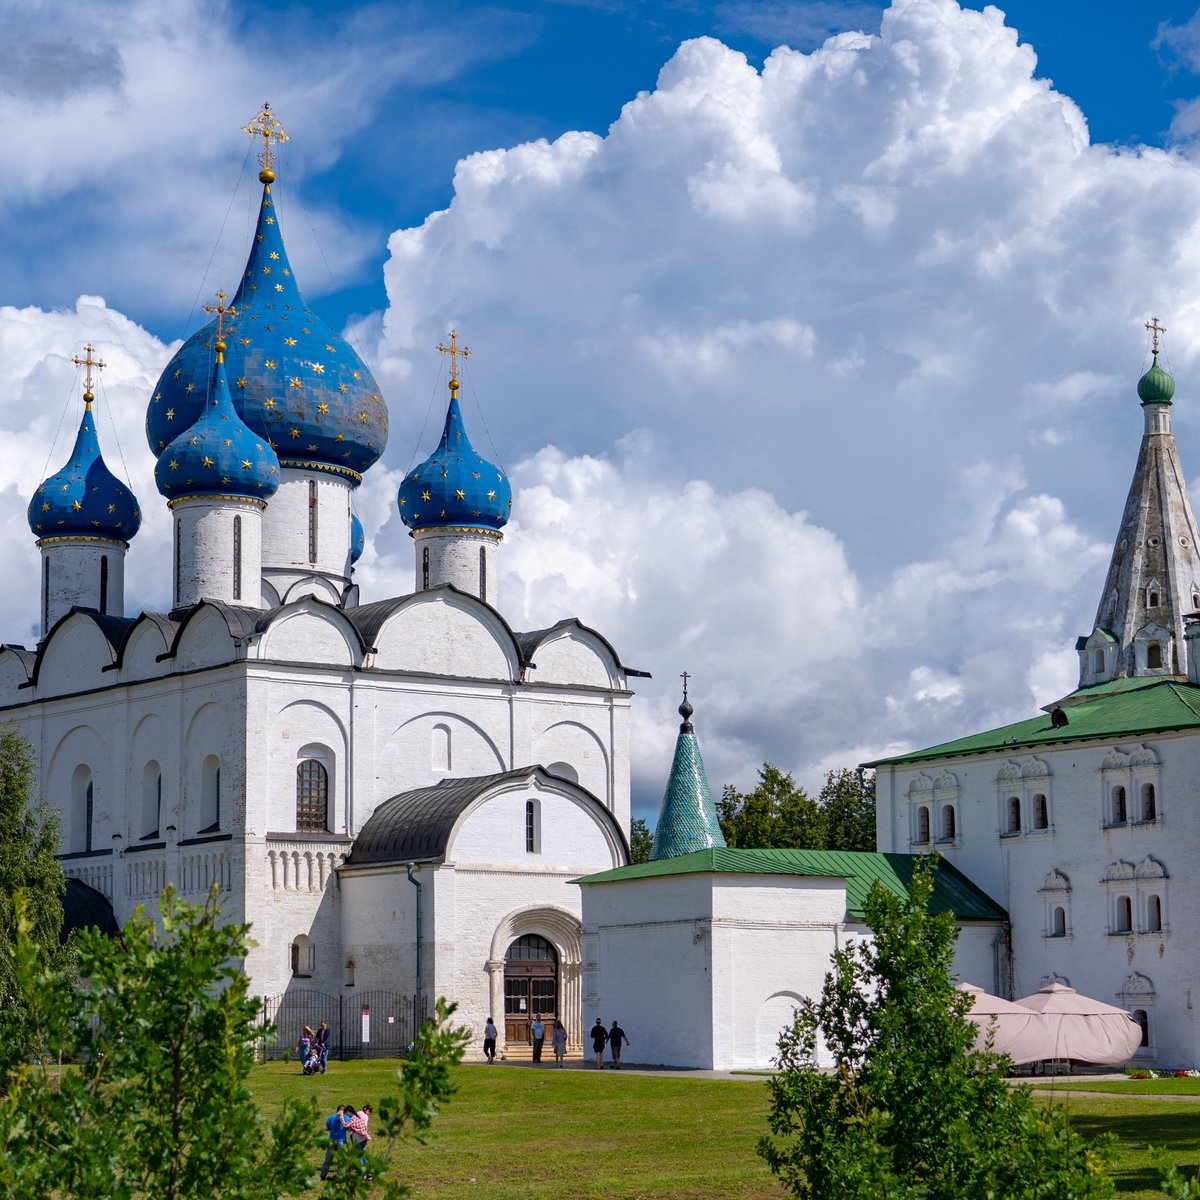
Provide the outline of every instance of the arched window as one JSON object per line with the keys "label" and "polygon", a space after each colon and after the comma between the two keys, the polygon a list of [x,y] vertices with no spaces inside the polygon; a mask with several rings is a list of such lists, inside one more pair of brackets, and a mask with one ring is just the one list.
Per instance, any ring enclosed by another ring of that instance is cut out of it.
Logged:
{"label": "arched window", "polygon": [[1147,607],[1152,608],[1158,607],[1160,602],[1160,595],[1157,583],[1152,583],[1147,590]]}
{"label": "arched window", "polygon": [[926,843],[930,841],[930,812],[927,806],[923,805],[917,808],[916,821],[916,831],[915,842],[920,843]]}
{"label": "arched window", "polygon": [[1141,1030],[1141,1034],[1140,1047],[1145,1048],[1150,1046],[1148,1013],[1143,1009],[1136,1009],[1132,1014],[1133,1018],[1139,1026]]}
{"label": "arched window", "polygon": [[1053,911],[1052,922],[1052,936],[1057,937],[1066,937],[1066,917],[1065,908],[1061,906],[1056,906]]}
{"label": "arched window", "polygon": [[1158,642],[1151,642],[1147,644],[1147,669],[1161,669],[1163,665],[1162,645]]}
{"label": "arched window", "polygon": [[153,761],[146,764],[143,771],[142,790],[141,837],[146,840],[158,838],[162,827],[161,820],[162,780],[159,764]]}
{"label": "arched window", "polygon": [[525,808],[525,848],[528,853],[540,853],[540,806],[537,800],[527,800]]}
{"label": "arched window", "polygon": [[94,812],[94,789],[92,773],[86,765],[81,764],[76,767],[72,777],[71,786],[72,815],[71,848],[77,851],[91,851],[93,846]]}
{"label": "arched window", "polygon": [[85,791],[85,849],[90,852],[93,847],[94,813],[94,782],[89,778]]}
{"label": "arched window", "polygon": [[301,934],[296,937],[291,944],[290,952],[291,962],[291,974],[295,977],[306,978],[312,975],[314,966],[315,952],[311,939],[306,935]]}
{"label": "arched window", "polygon": [[1147,897],[1147,916],[1146,927],[1148,932],[1161,932],[1163,928],[1161,897],[1152,894]]}
{"label": "arched window", "polygon": [[557,761],[547,765],[546,769],[548,773],[559,777],[573,783],[579,783],[579,778],[578,771],[571,765],[562,761]]}
{"label": "arched window", "polygon": [[1098,648],[1093,651],[1093,672],[1097,674],[1103,673],[1105,666],[1105,653],[1103,648]]}
{"label": "arched window", "polygon": [[941,815],[942,821],[941,836],[942,840],[950,841],[954,839],[956,835],[956,816],[954,806],[948,804],[943,807]]}
{"label": "arched window", "polygon": [[221,823],[221,776],[220,759],[214,755],[208,755],[202,765],[199,822],[199,832],[206,833],[218,831]]}
{"label": "arched window", "polygon": [[1128,818],[1127,805],[1127,795],[1125,787],[1117,784],[1112,791],[1112,803],[1111,820],[1113,824],[1125,824]]}
{"label": "arched window", "polygon": [[1116,901],[1115,928],[1115,933],[1127,933],[1132,932],[1132,906],[1130,896],[1118,896]]}
{"label": "arched window", "polygon": [[1014,833],[1020,832],[1021,828],[1021,802],[1019,797],[1015,796],[1010,796],[1007,802],[1007,832]]}
{"label": "arched window", "polygon": [[306,759],[297,765],[296,830],[320,832],[328,830],[328,773],[324,765],[315,759]]}
{"label": "arched window", "polygon": [[1141,798],[1142,804],[1141,819],[1148,822],[1157,820],[1156,798],[1155,787],[1153,783],[1144,783],[1141,788]]}
{"label": "arched window", "polygon": [[1048,804],[1046,796],[1040,792],[1033,796],[1032,807],[1032,819],[1033,829],[1042,830],[1049,828],[1048,809]]}
{"label": "arched window", "polygon": [[451,730],[447,725],[437,724],[432,728],[431,743],[431,765],[433,770],[447,772],[451,771]]}

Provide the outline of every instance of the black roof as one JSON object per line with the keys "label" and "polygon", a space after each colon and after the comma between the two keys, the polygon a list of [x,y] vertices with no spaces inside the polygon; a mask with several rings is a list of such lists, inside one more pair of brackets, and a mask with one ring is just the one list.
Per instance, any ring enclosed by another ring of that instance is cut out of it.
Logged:
{"label": "black roof", "polygon": [[120,931],[111,904],[102,893],[77,879],[67,878],[65,891],[62,898],[63,922],[59,939],[65,942],[71,931],[77,929],[94,928],[113,937]]}
{"label": "black roof", "polygon": [[446,779],[435,785],[398,794],[379,805],[365,823],[354,842],[344,865],[350,866],[438,860],[444,857],[450,836],[458,819],[481,795],[507,783],[529,781],[537,774],[567,790],[580,792],[606,816],[620,844],[627,849],[626,838],[609,810],[586,789],[550,774],[542,766],[529,766],[486,776]]}

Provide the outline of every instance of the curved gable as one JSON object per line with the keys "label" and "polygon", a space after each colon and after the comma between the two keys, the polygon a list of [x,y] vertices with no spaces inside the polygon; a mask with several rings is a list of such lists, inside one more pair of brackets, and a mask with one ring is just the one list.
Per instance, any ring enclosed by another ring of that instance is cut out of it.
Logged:
{"label": "curved gable", "polygon": [[482,602],[446,586],[406,598],[382,624],[375,639],[374,666],[379,669],[464,678],[483,678],[510,681],[518,678],[520,666],[516,643],[509,629],[496,612]]}
{"label": "curved gable", "polygon": [[236,661],[239,653],[234,640],[241,632],[231,626],[228,613],[224,607],[205,601],[192,610],[181,626],[172,649],[176,670],[186,670]]}
{"label": "curved gable", "polygon": [[255,646],[252,657],[289,662],[316,663],[348,667],[361,665],[362,647],[356,630],[340,611],[328,604],[311,597],[306,597],[273,612],[265,621],[267,629]]}
{"label": "curved gable", "polygon": [[533,649],[532,659],[536,669],[532,674],[534,682],[574,686],[588,686],[609,689],[623,687],[621,666],[609,644],[597,634],[576,622],[554,627]]}
{"label": "curved gable", "polygon": [[34,674],[38,698],[72,693],[99,687],[111,681],[111,677],[101,673],[115,662],[115,648],[105,631],[89,613],[74,610],[55,625],[41,651]]}
{"label": "curved gable", "polygon": [[119,650],[118,659],[122,683],[163,676],[171,670],[167,657],[176,631],[175,624],[159,614],[142,614],[129,629]]}

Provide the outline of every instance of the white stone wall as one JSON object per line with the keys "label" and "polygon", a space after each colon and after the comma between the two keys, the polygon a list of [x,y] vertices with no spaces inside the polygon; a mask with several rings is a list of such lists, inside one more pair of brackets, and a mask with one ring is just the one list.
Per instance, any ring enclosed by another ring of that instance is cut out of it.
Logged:
{"label": "white stone wall", "polygon": [[[270,500],[263,522],[261,559],[263,578],[273,589],[280,602],[295,598],[297,584],[312,576],[323,576],[332,587],[332,594],[335,598],[350,581],[351,480],[328,472],[299,470],[285,466],[280,473],[281,484]],[[315,484],[316,502],[316,557],[310,557],[309,522],[310,483]]]}
{"label": "white stone wall", "polygon": [[[84,537],[43,539],[40,543],[43,576],[41,636],[45,636],[58,620],[76,606],[94,609],[103,613],[120,616],[124,614],[124,565],[127,543],[105,539]],[[102,594],[102,562],[107,562],[107,580]]]}
{"label": "white stone wall", "polygon": [[[176,501],[172,506],[175,528],[175,571],[174,604],[176,608],[189,606],[207,598],[234,604],[258,607],[261,596],[261,571],[263,506],[256,501],[225,498],[198,497]],[[235,568],[235,552],[238,539],[235,533],[235,522],[240,522],[240,571]]]}
{"label": "white stone wall", "polygon": [[[1034,756],[1023,751],[881,768],[877,777],[879,849],[904,851],[936,848],[1009,911],[1012,924],[1014,996],[1029,994],[1052,972],[1067,978],[1075,989],[1106,1002],[1149,1013],[1151,1049],[1138,1057],[1164,1065],[1193,1065],[1200,1061],[1195,1005],[1200,1005],[1200,892],[1191,875],[1200,842],[1200,814],[1195,803],[1196,781],[1200,776],[1200,736],[1186,732],[1152,737],[1145,742],[1127,739],[1038,749],[1035,760],[1045,764],[1048,776],[1028,775]],[[921,775],[932,782],[945,771],[955,777],[959,829],[955,841],[928,847],[913,844],[911,785]],[[1158,819],[1148,824],[1135,821],[1140,786],[1154,781]],[[1122,826],[1111,823],[1111,790],[1119,784],[1126,786],[1130,820]],[[1033,830],[1030,803],[1039,789],[1048,796],[1050,828]],[[1121,895],[1129,895],[1133,911],[1133,932],[1117,934],[1114,909]],[[1003,805],[1015,794],[1023,805],[1022,831],[1008,835]],[[1147,920],[1148,896],[1161,896],[1164,929],[1151,932]],[[1127,863],[1134,879],[1106,883],[1105,877],[1113,863]],[[1051,936],[1054,906],[1066,909],[1066,936]],[[1162,863],[1168,878],[1156,879],[1147,861]],[[993,980],[976,977],[973,981],[991,989]],[[1149,757],[1158,763],[1137,765],[1136,759]],[[1069,891],[1054,877],[1055,871],[1069,883]]]}
{"label": "white stone wall", "polygon": [[[455,528],[450,530],[425,530],[413,533],[415,560],[414,592],[449,584],[482,600],[494,608],[498,607],[498,549],[502,535],[488,531]],[[485,578],[481,581],[481,554],[484,565],[483,574]],[[428,550],[428,571],[425,564],[425,550]]]}

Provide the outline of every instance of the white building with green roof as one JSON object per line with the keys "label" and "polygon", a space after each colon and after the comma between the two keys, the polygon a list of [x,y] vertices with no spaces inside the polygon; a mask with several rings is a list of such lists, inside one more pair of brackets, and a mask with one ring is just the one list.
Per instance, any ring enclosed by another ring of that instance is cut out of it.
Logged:
{"label": "white building with green roof", "polygon": [[1200,890],[1191,881],[1189,864],[1200,845],[1200,651],[1200,563],[1197,528],[1171,428],[1174,381],[1158,364],[1158,323],[1154,323],[1154,361],[1137,386],[1145,421],[1138,458],[1092,632],[1079,638],[1080,687],[1025,721],[867,764],[877,769],[878,845],[883,852],[938,852],[1007,910],[1011,926],[997,976],[971,980],[1010,996],[1024,995],[1056,977],[1078,990],[1124,1007],[1143,1025],[1142,1059],[1162,1064],[1192,1065],[1200,1061],[1195,1004],[1200,1006]]}

